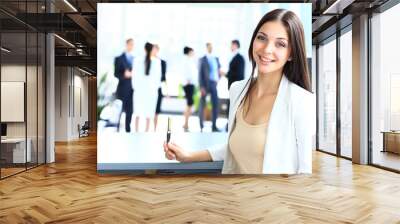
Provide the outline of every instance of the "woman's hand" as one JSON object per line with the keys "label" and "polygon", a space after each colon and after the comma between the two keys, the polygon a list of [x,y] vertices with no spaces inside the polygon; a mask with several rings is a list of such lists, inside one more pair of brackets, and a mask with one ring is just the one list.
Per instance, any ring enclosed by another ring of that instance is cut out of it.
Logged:
{"label": "woman's hand", "polygon": [[163,147],[164,147],[165,157],[170,160],[174,160],[174,159],[180,162],[191,162],[191,153],[186,151],[179,146],[174,143],[168,143],[164,142]]}

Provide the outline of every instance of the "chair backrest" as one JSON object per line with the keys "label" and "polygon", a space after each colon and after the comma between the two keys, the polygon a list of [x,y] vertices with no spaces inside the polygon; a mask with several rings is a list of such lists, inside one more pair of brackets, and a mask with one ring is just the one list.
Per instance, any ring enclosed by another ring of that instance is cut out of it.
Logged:
{"label": "chair backrest", "polygon": [[90,124],[89,121],[85,121],[84,126],[83,124],[82,128],[86,128],[89,129],[90,128]]}

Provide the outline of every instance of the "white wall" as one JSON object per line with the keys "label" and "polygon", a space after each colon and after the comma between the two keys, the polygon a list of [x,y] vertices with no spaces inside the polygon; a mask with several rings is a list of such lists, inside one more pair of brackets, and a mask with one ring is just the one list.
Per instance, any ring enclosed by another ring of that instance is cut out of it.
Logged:
{"label": "white wall", "polygon": [[68,138],[67,132],[68,134],[67,127],[67,117],[69,116],[68,111],[68,99],[69,101],[68,90],[69,83],[68,68],[66,67],[56,67],[55,70],[55,141],[66,141]]}
{"label": "white wall", "polygon": [[[30,73],[36,73],[36,67],[30,66],[25,67],[25,65],[2,65],[1,70],[1,81],[6,81],[4,82],[11,81],[26,82],[25,78],[26,74],[26,68],[29,75]],[[7,137],[25,137],[25,122],[7,122]],[[28,87],[27,98],[28,96],[27,102],[29,103],[33,101],[31,98],[36,98],[36,89],[29,89]],[[36,114],[28,113],[28,121],[32,121],[32,120],[36,119]],[[9,108],[1,108],[1,110],[6,110]],[[32,127],[32,125],[29,125],[28,128]],[[36,105],[30,105],[33,106],[36,108]],[[28,136],[30,132],[28,129]],[[32,84],[36,85],[36,82]],[[29,91],[31,90],[34,92]],[[34,117],[31,116],[34,115]],[[35,129],[36,131],[36,126]]]}
{"label": "white wall", "polygon": [[[26,108],[24,101],[20,113],[21,111],[24,115],[26,111],[26,120],[19,122],[7,122],[7,137],[14,138],[24,138],[25,134],[29,140],[31,149],[32,161],[36,163],[36,158],[39,158],[39,163],[44,163],[44,159],[45,141],[44,136],[45,132],[44,127],[45,126],[44,107],[45,92],[44,87],[44,76],[41,66],[33,66],[29,65],[27,66],[19,64],[3,64],[1,67],[1,82],[24,82],[26,85]],[[13,108],[7,107],[1,107],[2,112],[13,113]],[[24,94],[23,89],[20,93]],[[7,96],[2,95],[2,98]],[[40,155],[37,157],[37,152]]]}
{"label": "white wall", "polygon": [[[315,107],[316,109],[316,104],[317,100],[316,95],[316,77],[317,73],[316,68],[316,52],[317,50],[315,45],[313,45],[312,48],[312,67],[308,69],[311,69],[311,74],[312,90],[313,94],[314,92],[314,97]],[[316,150],[316,134],[315,132],[313,135],[313,149]],[[315,115],[315,119],[316,121],[316,117]],[[316,132],[316,128],[315,131]]]}
{"label": "white wall", "polygon": [[56,126],[55,141],[67,141],[79,138],[78,128],[78,124],[83,125],[88,119],[88,78],[82,75],[85,75],[75,68],[69,67],[56,67],[55,100],[55,120]]}
{"label": "white wall", "polygon": [[[21,65],[2,65],[1,68],[1,80],[4,81],[18,81],[25,82],[26,67]],[[25,137],[25,122],[9,122],[11,123],[7,123],[7,137]],[[7,108],[1,108],[1,110],[7,110]],[[30,67],[28,67],[29,71]]]}

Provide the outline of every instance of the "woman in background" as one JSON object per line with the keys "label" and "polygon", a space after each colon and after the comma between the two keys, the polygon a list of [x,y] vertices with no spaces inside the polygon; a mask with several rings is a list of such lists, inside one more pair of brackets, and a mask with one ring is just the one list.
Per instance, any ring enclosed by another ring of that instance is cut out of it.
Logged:
{"label": "woman in background", "polygon": [[194,51],[192,48],[188,47],[184,47],[183,51],[185,56],[184,55],[183,66],[183,82],[184,86],[183,87],[187,104],[187,106],[184,112],[185,122],[183,126],[184,131],[189,131],[188,120],[191,115],[193,102],[193,96],[195,89],[195,85],[197,81],[198,77],[198,72],[196,63],[194,60]]}
{"label": "woman in background", "polygon": [[139,131],[140,117],[146,117],[146,127],[145,131],[148,132],[150,128],[150,120],[154,117],[155,113],[155,106],[157,102],[158,94],[158,89],[161,83],[161,61],[156,56],[157,51],[152,43],[145,43],[145,57],[140,58],[137,60],[135,60],[135,66],[134,64],[135,74],[132,80],[132,84],[134,87],[135,91],[133,103],[134,103],[134,111],[136,116],[135,125],[135,129],[137,133]]}

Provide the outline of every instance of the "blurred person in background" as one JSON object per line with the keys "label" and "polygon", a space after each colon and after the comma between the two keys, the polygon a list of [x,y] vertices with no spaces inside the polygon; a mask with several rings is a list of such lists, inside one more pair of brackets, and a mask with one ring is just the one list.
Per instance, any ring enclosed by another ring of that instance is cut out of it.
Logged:
{"label": "blurred person in background", "polygon": [[[240,81],[244,79],[245,65],[245,60],[243,56],[239,53],[240,43],[238,40],[232,40],[231,45],[232,56],[233,56],[229,64],[229,69],[226,75],[228,80],[228,88],[229,90],[233,82]],[[228,111],[228,115],[229,113],[229,109],[230,103],[228,99],[228,107],[227,105]],[[228,131],[228,123],[226,126],[226,131]]]}
{"label": "blurred person in background", "polygon": [[166,61],[158,57],[159,49],[160,49],[158,45],[156,44],[154,44],[155,57],[159,58],[161,62],[161,81],[160,85],[158,89],[158,96],[156,105],[156,109],[154,119],[154,131],[156,131],[158,122],[158,116],[161,112],[161,107],[163,95],[161,85],[164,83],[166,86],[166,75],[167,65]]}
{"label": "blurred person in background", "polygon": [[161,61],[156,56],[157,51],[153,44],[147,42],[145,45],[145,56],[137,59],[134,65],[135,71],[134,69],[135,75],[133,80],[132,78],[132,84],[134,87],[135,92],[133,101],[134,105],[136,118],[135,121],[135,131],[138,132],[140,123],[140,117],[146,117],[146,127],[145,131],[148,132],[150,128],[150,120],[154,117],[158,95],[158,89],[161,83]]}
{"label": "blurred person in background", "polygon": [[220,70],[221,66],[218,58],[212,54],[213,47],[211,43],[206,43],[207,51],[206,55],[200,59],[199,78],[199,82],[201,94],[199,109],[199,113],[200,127],[202,132],[204,125],[204,109],[206,106],[206,97],[209,93],[211,95],[212,111],[212,131],[214,132],[219,131],[216,125],[216,122],[218,114],[218,101],[217,85],[220,75]]}
{"label": "blurred person in background", "polygon": [[183,126],[184,131],[189,131],[188,121],[192,111],[193,101],[193,96],[195,89],[195,88],[197,81],[198,72],[197,65],[194,59],[194,51],[192,48],[188,47],[184,47],[183,54],[184,52],[183,69],[182,73],[183,75],[183,89],[184,89],[187,106],[184,112],[185,122]]}
{"label": "blurred person in background", "polygon": [[243,56],[239,53],[240,43],[238,40],[232,40],[231,45],[231,49],[233,57],[232,58],[229,64],[229,69],[226,75],[228,79],[228,89],[229,89],[232,83],[236,81],[239,81],[244,79],[245,64],[245,60]]}
{"label": "blurred person in background", "polygon": [[[133,111],[132,100],[133,93],[132,84],[132,67],[134,58],[132,53],[134,48],[134,40],[131,38],[126,40],[126,48],[124,52],[119,56],[115,58],[114,63],[114,73],[115,77],[119,80],[117,88],[116,93],[117,98],[121,100],[123,103],[121,114],[118,116],[121,117],[122,112],[125,112],[125,131],[129,133],[131,129],[130,127],[132,116]],[[119,130],[119,123],[118,125],[118,132]]]}

